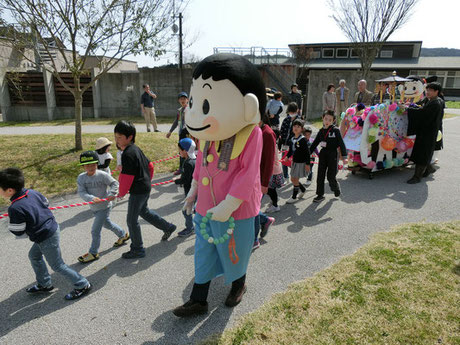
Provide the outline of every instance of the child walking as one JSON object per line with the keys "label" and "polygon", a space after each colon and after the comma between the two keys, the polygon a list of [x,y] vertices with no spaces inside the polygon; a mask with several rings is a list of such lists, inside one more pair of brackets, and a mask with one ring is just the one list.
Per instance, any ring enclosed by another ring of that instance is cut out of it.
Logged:
{"label": "child walking", "polygon": [[[187,196],[192,184],[194,168],[195,168],[196,157],[195,150],[196,146],[193,140],[189,138],[184,138],[179,141],[178,145],[180,150],[180,156],[184,159],[183,168],[183,172],[180,178],[175,180],[175,184],[184,185],[184,190],[185,196]],[[180,237],[185,237],[190,235],[194,232],[193,217],[192,210],[183,209],[182,212],[185,219],[185,229],[179,232],[178,235]]]}
{"label": "child walking", "polygon": [[277,189],[282,187],[285,183],[280,160],[280,155],[279,151],[277,147],[275,147],[275,156],[273,170],[273,174],[270,180],[267,193],[271,200],[271,203],[265,211],[265,213],[270,213],[279,212],[280,208],[278,204],[278,198]]}
{"label": "child walking", "polygon": [[281,100],[282,98],[282,93],[280,92],[275,92],[274,95],[274,99],[270,100],[267,104],[266,109],[269,119],[269,124],[272,129],[279,129],[280,123],[280,114],[281,114],[283,110],[283,106],[284,106]]}
{"label": "child walking", "polygon": [[303,132],[303,134],[307,142],[310,152],[310,161],[309,163],[310,167],[310,171],[307,177],[306,185],[307,187],[311,185],[312,181],[313,173],[313,167],[315,160],[314,155],[313,157],[314,152],[311,151],[311,146],[312,142],[310,141],[311,139],[312,130],[310,126],[305,126]]}
{"label": "child walking", "polygon": [[[283,151],[289,150],[291,139],[294,135],[292,131],[293,124],[295,119],[302,119],[298,113],[298,105],[294,102],[288,103],[288,105],[286,110],[287,114],[286,118],[282,122],[280,133],[279,148]],[[283,165],[282,167],[284,178],[289,178],[288,170],[287,166]]]}
{"label": "child walking", "polygon": [[[181,106],[177,111],[177,115],[175,120],[172,125],[169,131],[166,135],[166,138],[170,138],[173,131],[179,126],[179,139],[186,138],[189,134],[187,129],[185,126],[185,111],[188,105],[188,94],[185,92],[180,92],[178,96],[178,101]],[[178,175],[182,173],[183,169],[184,159],[180,156],[179,169],[174,172],[174,175]]]}
{"label": "child walking", "polygon": [[[112,222],[110,218],[110,214],[112,207],[112,200],[114,200],[118,192],[118,183],[112,176],[101,170],[97,169],[98,159],[97,153],[93,151],[85,151],[80,156],[80,165],[84,167],[85,172],[80,174],[77,179],[78,188],[78,192],[81,198],[87,202],[92,201],[96,203],[89,205],[95,217],[91,230],[92,240],[89,252],[79,257],[78,261],[82,263],[87,263],[99,259],[98,251],[100,246],[101,238],[101,231],[103,226],[113,232],[119,239],[112,245],[115,247],[121,247],[129,238],[129,234],[118,225]],[[106,198],[110,201],[100,201]]]}
{"label": "child walking", "polygon": [[304,186],[300,183],[299,178],[306,177],[310,170],[310,153],[307,142],[302,133],[304,125],[304,121],[298,119],[293,121],[292,130],[294,135],[291,140],[291,144],[286,158],[287,161],[292,155],[291,177],[291,181],[294,187],[292,197],[285,202],[291,204],[296,202],[303,197],[306,190]]}
{"label": "child walking", "polygon": [[176,229],[175,225],[168,222],[152,210],[147,207],[151,189],[151,180],[153,176],[153,163],[149,161],[140,148],[135,144],[136,128],[131,122],[127,122],[122,120],[115,125],[114,134],[116,143],[123,152],[122,157],[122,170],[119,177],[119,197],[124,197],[129,191],[129,196],[127,216],[127,221],[131,242],[131,250],[121,255],[126,259],[135,259],[145,257],[145,249],[143,245],[141,230],[138,218],[140,216],[152,225],[162,230],[164,233],[161,240],[166,241]]}
{"label": "child walking", "polygon": [[54,289],[44,258],[54,271],[62,275],[73,284],[74,289],[64,297],[68,300],[73,300],[81,297],[89,292],[91,285],[86,278],[70,268],[65,264],[61,256],[60,241],[60,231],[59,226],[49,208],[48,200],[41,194],[34,190],[24,188],[25,181],[21,170],[14,168],[8,168],[0,171],[0,196],[10,200],[11,204],[8,209],[9,221],[8,230],[18,237],[27,236],[34,243],[29,252],[28,256],[36,276],[37,283],[25,290],[30,294],[49,292]]}
{"label": "child walking", "polygon": [[339,197],[341,193],[339,184],[336,179],[338,168],[338,148],[340,148],[341,157],[345,166],[347,163],[347,152],[339,129],[334,125],[335,119],[335,115],[333,111],[326,111],[323,115],[323,128],[321,128],[311,146],[311,151],[315,150],[318,145],[320,146],[318,169],[316,196],[313,200],[313,202],[320,202],[324,200],[324,185],[325,177],[327,176],[330,188],[334,193],[335,197]]}
{"label": "child walking", "polygon": [[98,162],[97,169],[99,169],[109,174],[111,173],[111,171],[109,167],[110,163],[113,159],[113,156],[109,153],[112,142],[108,140],[108,139],[104,137],[101,137],[96,140],[96,145],[95,149],[97,153],[98,157]]}

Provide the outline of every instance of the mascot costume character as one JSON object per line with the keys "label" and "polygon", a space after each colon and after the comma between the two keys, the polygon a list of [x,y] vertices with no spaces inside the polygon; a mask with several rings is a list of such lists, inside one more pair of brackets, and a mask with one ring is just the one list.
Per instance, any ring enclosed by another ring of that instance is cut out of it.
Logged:
{"label": "mascot costume character", "polygon": [[194,220],[196,232],[195,253],[195,278],[189,302],[172,310],[176,316],[182,317],[206,313],[208,309],[207,298],[211,280],[224,274],[226,284],[233,284],[224,305],[230,307],[237,306],[246,290],[246,273],[254,239],[254,219],[259,214],[261,200],[260,167],[262,144],[262,134],[258,124],[266,106],[265,86],[260,74],[254,65],[241,56],[230,54],[214,54],[201,61],[194,71],[190,94],[190,104],[185,116],[186,126],[191,135],[200,141],[191,189],[186,198],[184,209],[190,214],[196,199],[196,214]]}
{"label": "mascot costume character", "polygon": [[425,85],[423,80],[417,76],[411,75],[405,78],[411,81],[407,81],[397,87],[401,95],[401,99],[409,101],[411,103],[416,103],[420,101],[424,98],[425,89]]}

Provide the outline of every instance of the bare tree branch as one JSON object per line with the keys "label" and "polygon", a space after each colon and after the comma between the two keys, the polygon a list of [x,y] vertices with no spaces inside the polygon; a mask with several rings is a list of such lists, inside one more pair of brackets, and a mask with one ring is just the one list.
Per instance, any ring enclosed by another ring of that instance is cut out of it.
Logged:
{"label": "bare tree branch", "polygon": [[376,55],[384,44],[394,32],[401,28],[407,22],[419,0],[328,0],[328,4],[332,12],[331,18],[335,21],[337,25],[352,43],[361,61],[361,65],[363,72],[363,78],[367,77]]}
{"label": "bare tree branch", "polygon": [[[76,149],[81,148],[81,115],[82,95],[100,78],[118,65],[123,58],[129,55],[146,54],[156,58],[167,51],[172,37],[168,30],[175,20],[173,10],[174,0],[1,0],[0,5],[0,23],[20,23],[22,31],[12,30],[11,37],[5,40],[27,60],[33,60],[38,70],[43,69],[50,71],[66,90],[73,94],[75,101],[76,133]],[[88,62],[90,57],[97,57],[99,70],[91,82],[81,86],[80,77],[88,73]],[[66,83],[59,73],[64,69],[73,75],[73,84]],[[184,8],[184,0],[175,0],[175,9],[181,12]]]}

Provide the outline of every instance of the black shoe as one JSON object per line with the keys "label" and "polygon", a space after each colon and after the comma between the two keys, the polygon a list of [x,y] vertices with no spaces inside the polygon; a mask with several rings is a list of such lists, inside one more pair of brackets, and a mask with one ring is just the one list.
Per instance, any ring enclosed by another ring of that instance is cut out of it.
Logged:
{"label": "black shoe", "polygon": [[89,292],[91,288],[91,284],[88,283],[88,285],[81,289],[75,289],[73,290],[65,296],[65,299],[68,300],[72,300],[77,299],[83,296]]}
{"label": "black shoe", "polygon": [[48,292],[52,291],[54,288],[53,286],[45,287],[42,286],[37,284],[38,285],[34,285],[26,289],[27,294],[28,293],[31,293]]}
{"label": "black shoe", "polygon": [[171,235],[176,229],[176,226],[174,225],[172,225],[169,230],[165,231],[161,239],[161,241],[167,241]]}
{"label": "black shoe", "polygon": [[198,315],[205,314],[208,312],[208,303],[206,302],[198,302],[191,300],[190,300],[183,305],[178,307],[173,310],[173,314],[178,317],[186,317]]}
{"label": "black shoe", "polygon": [[324,195],[320,196],[319,195],[317,196],[313,199],[313,202],[319,203],[320,202],[324,200],[325,200],[325,199]]}
{"label": "black shoe", "polygon": [[341,194],[341,193],[340,189],[338,189],[334,191],[334,193],[335,197],[339,197]]}
{"label": "black shoe", "polygon": [[132,259],[141,258],[145,257],[145,252],[136,252],[131,250],[122,254],[122,258],[127,259]]}
{"label": "black shoe", "polygon": [[147,132],[151,132],[151,129],[149,128],[147,128]]}
{"label": "black shoe", "polygon": [[414,184],[419,183],[421,182],[420,178],[413,176],[415,177],[413,177],[406,182],[409,184]]}
{"label": "black shoe", "polygon": [[432,165],[433,164],[431,164],[426,167],[425,171],[422,176],[425,177],[427,177],[437,171],[436,170]]}
{"label": "black shoe", "polygon": [[246,285],[245,285],[241,288],[235,293],[230,292],[226,299],[225,304],[228,307],[233,307],[239,304],[241,301],[243,297],[243,296],[247,289]]}
{"label": "black shoe", "polygon": [[193,228],[191,229],[185,229],[181,231],[178,233],[178,237],[187,237],[191,235],[195,232]]}
{"label": "black shoe", "polygon": [[155,129],[154,132],[161,132],[157,129]]}

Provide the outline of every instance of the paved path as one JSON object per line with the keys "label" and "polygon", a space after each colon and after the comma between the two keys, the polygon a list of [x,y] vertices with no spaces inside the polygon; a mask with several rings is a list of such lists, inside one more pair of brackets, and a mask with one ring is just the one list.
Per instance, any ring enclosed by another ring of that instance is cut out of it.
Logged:
{"label": "paved path", "polygon": [[[0,135],[18,135],[41,134],[75,134],[75,125],[57,125],[55,126],[27,126],[19,127],[21,126],[11,127],[0,127]],[[82,125],[82,133],[113,133],[115,125]],[[158,129],[162,132],[167,133],[171,127],[171,124],[159,124]],[[147,132],[145,124],[135,123],[137,132]]]}
{"label": "paved path", "polygon": [[[33,273],[26,256],[31,244],[28,240],[16,240],[5,232],[6,221],[0,221],[3,242],[0,254],[0,269],[3,283],[0,292],[0,344],[40,344],[134,344],[141,345],[164,344],[191,344],[234,325],[239,317],[258,308],[274,294],[285,290],[289,284],[310,276],[338,261],[341,257],[351,254],[368,241],[374,233],[388,230],[391,226],[405,222],[437,222],[459,218],[460,179],[457,147],[460,140],[460,117],[444,121],[446,149],[440,152],[440,167],[434,176],[414,186],[405,183],[414,170],[405,169],[382,172],[369,181],[365,175],[338,174],[344,195],[340,200],[328,193],[324,202],[318,205],[311,202],[314,195],[313,187],[309,188],[303,201],[293,205],[282,205],[282,211],[276,214],[276,221],[262,246],[253,254],[248,272],[248,292],[240,305],[233,309],[222,306],[229,289],[220,278],[213,282],[209,297],[210,311],[209,315],[183,320],[172,316],[171,309],[187,300],[193,283],[193,236],[186,239],[173,238],[166,243],[160,242],[161,232],[141,221],[147,256],[139,261],[125,261],[119,257],[127,248],[111,249],[115,237],[105,229],[101,245],[101,259],[84,267],[76,261],[77,257],[87,251],[90,242],[91,212],[85,207],[56,211],[55,215],[62,228],[61,245],[65,261],[90,279],[95,289],[87,296],[75,302],[67,302],[62,298],[71,287],[57,275],[53,274],[56,291],[48,296],[28,296],[24,289],[34,283]],[[151,192],[150,206],[182,229],[183,219],[180,210],[183,192],[174,185],[165,185]],[[113,210],[112,219],[125,227],[127,201],[122,201]],[[292,185],[287,185],[280,194],[285,201],[290,195]],[[76,196],[54,204],[70,203],[80,200]]]}

